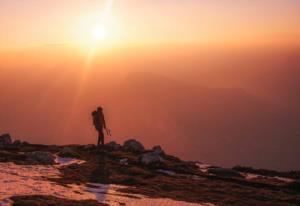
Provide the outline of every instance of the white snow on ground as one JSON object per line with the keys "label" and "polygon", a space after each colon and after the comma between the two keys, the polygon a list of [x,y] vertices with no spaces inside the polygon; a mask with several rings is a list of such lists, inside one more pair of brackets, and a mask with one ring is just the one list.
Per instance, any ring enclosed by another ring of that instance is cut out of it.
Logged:
{"label": "white snow on ground", "polygon": [[[245,179],[250,180],[258,178],[271,179],[276,179],[276,180],[288,183],[294,182],[295,181],[294,179],[281,177],[275,176],[274,177],[268,176],[259,175],[250,173],[244,173],[240,172],[241,175],[243,175]],[[210,165],[205,163],[196,163],[199,168],[199,170],[205,173],[208,173],[208,169],[213,166]]]}
{"label": "white snow on ground", "polygon": [[204,180],[206,179],[197,175],[192,175],[180,174],[174,172],[174,171],[159,169],[157,170],[155,170],[159,173],[164,174],[170,176],[176,176],[181,177],[190,178],[194,180]]}
{"label": "white snow on ground", "polygon": [[246,178],[244,179],[250,180],[258,178],[271,179],[276,179],[276,180],[288,183],[294,182],[295,181],[294,179],[281,177],[275,176],[274,177],[270,176],[266,176],[260,175],[249,173],[239,173],[241,174]]}
{"label": "white snow on ground", "polygon": [[258,178],[260,176],[255,174],[249,173],[239,173],[245,177],[245,179],[249,180]]}
{"label": "white snow on ground", "polygon": [[294,182],[295,182],[295,180],[290,178],[279,177],[275,176],[276,177],[272,177],[274,178],[281,181],[289,183]]}
{"label": "white snow on ground", "polygon": [[[45,177],[59,177],[60,173],[57,166],[25,165],[16,165],[12,163],[0,163],[0,206],[10,206],[11,202],[9,198],[16,195],[50,195],[62,198],[77,200],[92,199],[100,201],[98,202],[103,202],[113,206],[120,205],[120,203],[124,203],[128,206],[136,206],[140,205],[155,206],[194,206],[198,205],[207,206],[213,206],[213,204],[206,203],[202,204],[190,203],[168,199],[158,199],[150,198],[140,195],[135,195],[122,193],[115,191],[119,188],[121,188],[125,186],[96,184],[80,185],[68,185],[68,187],[62,186],[56,183],[48,181]],[[81,161],[68,158],[70,159],[57,159],[56,162],[62,165],[77,163]]]}
{"label": "white snow on ground", "polygon": [[57,156],[55,160],[55,164],[56,163],[60,165],[62,165],[66,166],[64,165],[77,164],[81,164],[85,162],[84,160],[75,159],[73,158],[65,158]]}
{"label": "white snow on ground", "polygon": [[176,173],[172,171],[168,170],[158,169],[157,172],[168,175],[172,176],[176,175]]}
{"label": "white snow on ground", "polygon": [[201,171],[205,173],[207,173],[209,168],[211,167],[211,165],[204,163],[196,163],[200,170]]}

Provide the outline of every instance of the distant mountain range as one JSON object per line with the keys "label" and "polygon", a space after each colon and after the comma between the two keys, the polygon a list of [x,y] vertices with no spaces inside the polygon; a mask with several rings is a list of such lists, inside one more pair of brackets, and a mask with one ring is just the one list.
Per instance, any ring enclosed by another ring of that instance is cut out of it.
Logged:
{"label": "distant mountain range", "polygon": [[[99,105],[103,106],[113,136],[108,138],[119,141],[132,137],[141,139],[147,147],[160,143],[167,151],[185,159],[202,160],[215,165],[228,166],[239,164],[257,167],[284,170],[299,169],[300,142],[299,135],[300,110],[299,81],[297,58],[300,52],[264,52],[241,54],[235,51],[226,53],[217,50],[206,52],[195,48],[190,50],[162,49],[163,54],[134,47],[131,52],[119,51],[119,53],[100,54],[96,56],[92,66],[88,66],[85,58],[77,54],[63,56],[60,52],[34,50],[34,54],[41,54],[41,58],[28,54],[22,57],[22,52],[10,59],[14,64],[0,63],[0,114],[0,133],[10,133],[15,137],[33,142],[50,144],[87,143],[95,142],[96,134],[91,121],[90,113]],[[18,61],[16,57],[25,58],[26,62]]]}
{"label": "distant mountain range", "polygon": [[125,134],[134,134],[144,137],[143,141],[150,145],[159,142],[166,148],[184,158],[197,160],[205,159],[216,164],[231,165],[242,162],[251,165],[272,167],[284,169],[292,164],[297,166],[299,152],[298,148],[297,129],[287,114],[279,111],[274,107],[263,102],[254,96],[249,94],[242,89],[230,88],[211,89],[211,88],[200,87],[147,73],[139,73],[131,76],[120,86],[111,91],[112,96],[107,99],[111,99],[107,106],[110,110],[114,124],[123,126]]}

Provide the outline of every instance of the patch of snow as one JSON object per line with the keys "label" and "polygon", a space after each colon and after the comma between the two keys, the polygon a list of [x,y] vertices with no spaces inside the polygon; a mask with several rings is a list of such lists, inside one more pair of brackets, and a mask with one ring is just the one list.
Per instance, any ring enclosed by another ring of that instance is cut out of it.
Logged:
{"label": "patch of snow", "polygon": [[249,173],[239,173],[245,177],[245,179],[250,180],[258,178],[269,179],[276,179],[276,180],[288,183],[294,182],[295,181],[294,179],[281,177],[275,176],[274,177],[270,176],[266,176],[260,175]]}
{"label": "patch of snow", "polygon": [[[62,186],[48,180],[47,177],[60,177],[60,172],[56,166],[36,165],[16,165],[12,163],[0,163],[0,206],[10,206],[11,204],[10,197],[18,195],[50,195],[62,198],[77,200],[93,199],[114,206],[119,205],[123,203],[127,206],[135,206],[142,205],[155,206],[159,205],[164,206],[213,206],[213,204],[208,203],[200,204],[177,201],[171,199],[161,198],[151,198],[140,195],[123,193],[116,191],[125,186],[96,184],[91,183],[86,185],[75,185]],[[63,164],[67,164],[64,160]],[[68,163],[72,162],[70,159]]]}
{"label": "patch of snow", "polygon": [[170,175],[171,176],[176,175],[176,173],[172,171],[168,170],[159,169],[157,170],[156,171],[163,174]]}
{"label": "patch of snow", "polygon": [[276,177],[272,177],[280,181],[287,182],[288,183],[295,182],[295,180],[294,179],[281,177],[275,176]]}
{"label": "patch of snow", "polygon": [[260,176],[255,174],[249,173],[239,173],[245,177],[245,179],[249,180],[258,178]]}
{"label": "patch of snow", "polygon": [[196,164],[199,168],[200,171],[206,173],[208,172],[208,170],[211,166],[211,165],[204,163],[196,163]]}
{"label": "patch of snow", "polygon": [[120,159],[119,162],[120,164],[124,165],[128,165],[128,159],[126,158],[122,158],[124,159]]}
{"label": "patch of snow", "polygon": [[197,175],[193,175],[179,174],[173,171],[167,170],[159,169],[155,171],[157,171],[157,172],[168,175],[172,176],[176,176],[185,178],[189,178],[195,180],[206,180],[206,178],[201,177]]}
{"label": "patch of snow", "polygon": [[85,162],[84,160],[81,160],[73,158],[66,158],[57,156],[55,160],[55,163],[59,164],[60,166],[64,166],[74,164],[81,164]]}

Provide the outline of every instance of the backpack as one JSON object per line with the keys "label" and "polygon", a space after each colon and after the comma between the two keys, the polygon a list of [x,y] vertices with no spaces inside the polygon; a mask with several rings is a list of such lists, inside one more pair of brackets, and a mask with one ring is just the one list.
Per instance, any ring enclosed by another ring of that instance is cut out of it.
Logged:
{"label": "backpack", "polygon": [[97,111],[93,111],[91,114],[93,118],[93,122],[96,127],[98,121],[97,118],[97,113],[98,115]]}

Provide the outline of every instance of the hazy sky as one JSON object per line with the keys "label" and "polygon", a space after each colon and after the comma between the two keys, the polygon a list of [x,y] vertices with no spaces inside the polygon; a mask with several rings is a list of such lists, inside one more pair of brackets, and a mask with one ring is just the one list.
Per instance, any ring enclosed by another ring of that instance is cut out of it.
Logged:
{"label": "hazy sky", "polygon": [[87,45],[94,44],[91,34],[98,25],[105,29],[105,37],[98,44],[108,45],[133,44],[165,42],[187,42],[244,44],[263,43],[280,44],[285,43],[292,44],[299,43],[300,31],[300,0],[294,0],[125,0],[7,0],[0,0],[0,48],[19,48],[49,44],[66,43],[76,45]]}

